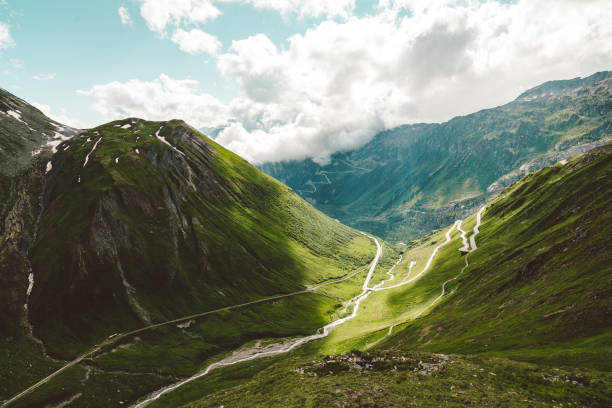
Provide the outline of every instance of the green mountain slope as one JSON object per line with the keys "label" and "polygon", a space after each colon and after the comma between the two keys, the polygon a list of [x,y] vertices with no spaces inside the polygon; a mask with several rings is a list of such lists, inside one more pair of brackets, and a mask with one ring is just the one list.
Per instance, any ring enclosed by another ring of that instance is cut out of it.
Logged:
{"label": "green mountain slope", "polygon": [[[611,238],[612,194],[612,145],[606,145],[571,160],[528,175],[507,189],[483,210],[481,223],[470,252],[459,251],[464,245],[460,232],[465,230],[469,244],[476,224],[475,216],[409,244],[393,271],[394,277],[379,287],[391,289],[376,291],[364,301],[356,318],[338,328],[327,338],[288,358],[271,362],[253,377],[238,368],[214,379],[214,384],[195,384],[160,406],[210,407],[217,406],[346,406],[517,406],[578,406],[607,407],[611,401],[612,301],[610,280],[612,264]],[[372,284],[392,278],[381,271]],[[332,355],[313,360],[312,354]],[[195,402],[197,393],[205,398]],[[424,268],[430,258],[430,268]]]}
{"label": "green mountain slope", "polygon": [[455,294],[444,299],[430,314],[412,323],[388,341],[387,346],[403,347],[452,352],[492,354],[557,365],[580,365],[609,371],[612,354],[612,333],[609,323],[612,319],[612,289],[609,278],[612,271],[611,231],[612,203],[612,145],[607,145],[561,165],[553,166],[529,175],[506,191],[487,208],[482,222],[479,249],[468,255],[470,266],[462,276],[446,288]]}
{"label": "green mountain slope", "polygon": [[276,294],[292,292],[353,268],[356,261],[364,262],[370,258],[356,259],[348,251],[351,241],[368,239],[317,212],[286,187],[260,172],[241,159],[198,134],[182,122],[154,123],[129,119],[89,130],[60,145],[49,172],[37,236],[30,253],[36,283],[30,299],[30,316],[37,335],[52,342],[59,328],[58,349],[67,331],[75,338],[87,335],[82,341],[88,345],[97,337],[131,327]]}
{"label": "green mountain slope", "polygon": [[[4,222],[0,230],[0,298],[3,303],[0,313],[0,400],[7,399],[61,367],[81,353],[96,347],[96,351],[13,405],[30,407],[60,404],[79,394],[72,406],[117,406],[122,401],[133,401],[162,386],[198,371],[201,365],[251,341],[307,334],[328,323],[339,304],[359,291],[368,266],[377,251],[372,239],[323,215],[283,185],[180,121],[156,122],[128,119],[85,130],[69,129],[50,120],[23,101],[5,92],[0,95],[0,133],[2,214]],[[259,303],[167,324],[163,322],[252,301]],[[318,284],[340,280],[325,297],[307,288]],[[123,337],[113,335],[157,324],[161,325]],[[110,394],[99,390],[110,388],[124,390]]]}
{"label": "green mountain slope", "polygon": [[524,93],[512,102],[496,108],[484,110],[439,124],[419,124],[402,126],[379,134],[369,143],[358,149],[333,155],[329,164],[320,165],[310,160],[298,162],[267,163],[261,166],[264,171],[285,183],[318,208],[348,225],[377,234],[392,240],[405,241],[416,238],[466,216],[524,174],[592,148],[609,140],[612,130],[612,72],[601,72],[586,78],[549,82]]}

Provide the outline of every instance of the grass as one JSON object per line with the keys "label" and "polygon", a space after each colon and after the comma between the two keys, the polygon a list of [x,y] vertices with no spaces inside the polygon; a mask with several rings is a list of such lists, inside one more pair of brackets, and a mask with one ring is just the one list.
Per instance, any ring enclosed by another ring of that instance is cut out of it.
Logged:
{"label": "grass", "polygon": [[481,230],[479,250],[469,255],[471,265],[467,273],[448,289],[457,290],[429,314],[407,325],[404,330],[381,347],[406,348],[447,352],[478,353],[514,356],[522,360],[557,365],[579,365],[609,371],[610,341],[609,327],[605,323],[609,316],[610,299],[607,295],[610,269],[608,225],[611,192],[609,146],[574,160],[565,166],[555,166],[530,175],[498,198],[486,211]]}
{"label": "grass", "polygon": [[[211,377],[200,389],[200,399],[184,407],[229,406],[334,406],[438,406],[610,406],[612,333],[608,324],[610,307],[609,282],[611,259],[608,251],[612,184],[612,146],[606,146],[574,159],[564,166],[554,166],[529,175],[506,191],[486,209],[477,242],[479,249],[468,255],[469,266],[461,277],[447,285],[447,294],[432,309],[427,307],[440,293],[442,283],[458,274],[465,263],[458,250],[461,244],[458,232],[451,234],[453,241],[441,249],[430,271],[412,285],[373,294],[363,302],[357,317],[334,330],[328,338],[309,344],[287,358],[271,361],[269,366],[253,377],[252,371],[237,379],[238,366],[232,369],[232,385]],[[445,234],[443,230],[406,246],[402,268],[406,276],[406,259],[415,258],[421,265]],[[341,361],[350,349],[370,350],[372,368],[355,369]],[[417,374],[419,361],[426,362],[440,358],[438,353],[448,354],[450,363],[430,375]],[[198,388],[192,383],[188,398],[180,399],[180,391],[157,406],[177,406],[195,398]],[[411,371],[396,367],[397,357],[416,364]],[[463,230],[472,230],[475,222],[473,215],[463,223]],[[387,335],[390,324],[396,324],[392,335]]]}
{"label": "grass", "polygon": [[[484,358],[476,356],[448,355],[446,361],[437,355],[415,352],[400,353],[392,352],[367,352],[316,360],[298,356],[277,362],[270,361],[269,366],[255,374],[244,367],[242,376],[238,376],[239,367],[233,367],[231,373],[220,372],[207,383],[193,384],[188,392],[190,397],[182,400],[178,396],[161,401],[153,407],[181,406],[195,408],[227,406],[236,407],[310,407],[331,406],[354,407],[425,407],[446,406],[451,407],[482,406],[545,407],[553,405],[605,407],[611,396],[609,390],[610,374],[586,369],[555,369],[499,358]],[[430,373],[420,373],[421,361],[436,366],[437,370]],[[364,363],[358,368],[353,364],[345,363],[347,357]],[[199,393],[204,397],[193,403],[181,405]],[[244,378],[253,375],[252,379],[244,383]],[[217,386],[215,393],[211,389],[212,383]]]}
{"label": "grass", "polygon": [[[108,373],[119,373],[118,377],[141,376],[148,385],[136,389],[150,391],[178,376],[190,375],[206,363],[252,340],[310,334],[333,318],[338,305],[354,293],[377,249],[371,239],[323,215],[297,196],[293,191],[179,121],[151,122],[129,119],[93,128],[59,146],[45,194],[45,208],[31,255],[35,284],[30,301],[30,316],[36,335],[42,338],[52,355],[70,360],[114,333],[124,332],[147,325],[145,318],[157,322],[281,294],[300,291],[307,287],[355,275],[351,278],[320,289],[320,293],[307,293],[198,319],[191,328],[163,327],[125,340],[128,344],[112,352],[106,351],[84,365],[99,370],[101,374],[70,383],[61,375],[23,401],[37,406],[64,400],[68,393],[84,393],[71,406],[100,406],[109,394],[98,395],[85,390],[106,389],[116,383]],[[50,363],[29,377],[18,373],[18,380],[7,384],[1,396],[10,397],[54,369]],[[161,128],[160,135],[184,153],[178,153],[153,136]],[[127,397],[121,391],[111,399],[115,405]],[[133,289],[125,291],[124,278]],[[87,372],[83,365],[76,372]],[[119,127],[131,123],[129,130]]]}

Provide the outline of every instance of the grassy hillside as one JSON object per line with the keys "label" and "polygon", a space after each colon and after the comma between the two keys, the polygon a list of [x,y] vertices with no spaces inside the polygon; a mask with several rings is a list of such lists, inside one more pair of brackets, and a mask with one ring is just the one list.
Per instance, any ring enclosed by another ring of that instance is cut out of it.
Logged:
{"label": "grassy hillside", "polygon": [[289,293],[331,277],[341,276],[370,261],[374,251],[369,239],[323,215],[304,202],[289,189],[179,121],[163,123],[126,120],[91,129],[60,145],[49,172],[37,237],[30,253],[35,280],[30,302],[30,316],[36,332],[55,353],[71,355],[79,348],[66,347],[66,335],[84,344],[90,344],[116,331],[281,293]]}
{"label": "grassy hillside", "polygon": [[529,175],[504,193],[487,208],[481,229],[479,250],[469,255],[470,266],[466,273],[448,288],[455,293],[442,301],[430,314],[410,324],[402,331],[388,340],[386,347],[403,347],[445,352],[484,353],[555,365],[578,365],[610,371],[612,336],[609,323],[612,317],[610,274],[612,270],[611,234],[612,182],[612,147],[608,145],[590,152],[563,165],[557,165]]}
{"label": "grassy hillside", "polygon": [[[329,337],[307,347],[289,358],[270,362],[251,379],[247,367],[236,367],[189,388],[156,406],[212,407],[217,406],[342,406],[346,407],[379,406],[582,406],[607,407],[612,399],[610,366],[612,346],[610,325],[612,310],[610,278],[611,267],[612,145],[607,145],[570,160],[531,174],[509,188],[485,209],[476,242],[477,249],[465,255],[459,251],[463,244],[457,227],[446,228],[405,246],[401,263],[394,269],[395,279],[385,285],[404,281],[420,273],[435,248],[444,242],[449,231],[451,240],[439,250],[428,270],[412,283],[389,290],[375,292],[364,302],[356,319],[338,327]],[[476,223],[474,215],[461,222],[461,228],[471,234]],[[379,270],[378,281],[389,277]],[[313,359],[312,354],[332,355]]]}
{"label": "grassy hillside", "polygon": [[[254,341],[308,334],[332,320],[343,302],[357,293],[377,250],[372,239],[323,215],[286,187],[180,121],[156,122],[128,119],[81,131],[74,137],[56,140],[55,150],[33,147],[33,160],[7,184],[20,193],[7,208],[15,225],[1,238],[15,240],[14,232],[27,225],[30,240],[20,240],[20,257],[5,258],[22,267],[23,273],[11,275],[6,267],[0,270],[2,280],[15,279],[19,295],[12,315],[6,311],[6,320],[22,331],[4,333],[0,345],[0,400],[10,397],[64,365],[69,360],[99,344],[109,344],[13,405],[31,407],[62,404],[74,397],[71,407],[117,406],[191,374],[233,350]],[[260,303],[164,325],[109,341],[109,336],[166,321],[251,301]],[[307,289],[326,282],[334,284],[318,292]],[[17,125],[10,119],[1,122],[2,129]],[[14,188],[35,179],[33,188]],[[36,146],[47,146],[43,136]],[[266,299],[287,293],[290,297]],[[29,272],[32,284],[29,294]]]}

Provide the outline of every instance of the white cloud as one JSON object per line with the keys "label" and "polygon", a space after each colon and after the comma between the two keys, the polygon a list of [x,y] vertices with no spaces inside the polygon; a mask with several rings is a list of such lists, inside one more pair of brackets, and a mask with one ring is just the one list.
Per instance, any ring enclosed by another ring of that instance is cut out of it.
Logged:
{"label": "white cloud", "polygon": [[131,80],[125,83],[113,82],[103,85],[98,85],[87,91],[76,91],[80,94],[91,96],[97,99],[94,108],[107,120],[118,119],[133,116],[151,120],[183,119],[198,128],[223,126],[227,123],[228,114],[225,105],[220,101],[212,96],[205,94],[200,94],[197,89],[198,82],[193,80],[176,80],[162,74],[157,78],[149,82],[137,80]]}
{"label": "white cloud", "polygon": [[321,17],[323,16],[348,18],[351,14],[355,7],[355,0],[262,0],[223,0],[221,1],[236,2],[250,4],[256,8],[269,9],[277,11],[284,15],[291,14],[296,14],[302,17]]}
{"label": "white cloud", "polygon": [[130,27],[133,23],[129,12],[127,8],[123,6],[120,6],[118,10],[118,14],[120,17],[121,23],[124,25],[130,25]]}
{"label": "white cloud", "polygon": [[[218,137],[218,141],[255,163],[311,157],[323,163],[334,152],[358,147],[371,139],[378,131],[409,122],[440,121],[507,102],[527,88],[548,80],[574,77],[612,68],[612,10],[607,1],[578,2],[567,0],[519,1],[515,3],[464,1],[382,0],[379,14],[362,18],[350,17],[342,22],[328,20],[300,35],[290,37],[287,48],[279,48],[262,33],[233,43],[227,53],[217,56],[220,73],[239,84],[241,94],[227,105],[198,91],[195,81],[178,81],[163,75],[151,82],[132,81],[94,87],[88,94],[96,98],[98,110],[108,116],[135,115],[153,119],[183,118],[197,127],[230,124]],[[280,9],[286,2],[269,0]],[[410,13],[398,13],[403,8],[408,8]],[[165,20],[175,22],[178,17]]]}
{"label": "white cloud", "polygon": [[139,0],[141,3],[140,13],[151,30],[163,33],[169,25],[177,27],[183,24],[203,23],[214,19],[220,15],[220,11],[213,5],[213,1],[209,0]]}
{"label": "white cloud", "polygon": [[[205,53],[216,54],[221,45],[216,37],[201,30],[193,27],[215,19],[222,13],[215,4],[229,3],[250,4],[255,8],[275,10],[284,15],[296,14],[300,17],[323,17],[321,16],[348,18],[355,7],[355,0],[223,0],[138,0],[141,4],[140,13],[146,22],[150,30],[157,32],[164,36],[169,28],[175,30],[171,40],[178,44],[181,50],[193,54]],[[127,8],[122,6],[118,11],[123,24],[132,24]]]}
{"label": "white cloud", "polygon": [[7,49],[15,46],[14,40],[13,39],[10,33],[10,29],[8,25],[8,24],[0,22],[0,50],[3,49]]}
{"label": "white cloud", "polygon": [[280,50],[262,34],[233,43],[229,53],[220,56],[218,65],[223,74],[238,81],[241,91],[240,104],[232,103],[231,114],[242,126],[235,125],[220,133],[218,141],[255,162],[311,157],[324,162],[332,152],[359,147],[381,130],[412,122],[447,120],[454,116],[505,103],[518,95],[522,89],[549,80],[585,75],[612,67],[612,10],[604,0],[585,3],[544,0],[536,3],[524,0],[515,4],[445,1],[406,1],[404,5],[411,7],[409,17],[399,18],[397,4],[382,9],[379,15],[361,18],[353,17],[342,23],[327,21],[301,35],[291,37],[287,50]]}
{"label": "white cloud", "polygon": [[38,109],[44,114],[48,117],[62,124],[70,126],[78,129],[87,128],[86,124],[85,124],[79,120],[69,117],[64,114],[57,114],[53,112],[52,108],[48,105],[37,102],[33,102],[32,105]]}
{"label": "white cloud", "polygon": [[46,81],[53,80],[56,76],[56,74],[54,73],[50,73],[48,74],[38,75],[34,75],[32,78],[35,80],[42,81]]}
{"label": "white cloud", "polygon": [[204,53],[215,55],[217,54],[222,45],[220,41],[214,36],[197,29],[193,29],[189,31],[186,31],[182,29],[178,29],[174,33],[172,37],[173,42],[179,45],[179,48],[183,51],[193,55]]}

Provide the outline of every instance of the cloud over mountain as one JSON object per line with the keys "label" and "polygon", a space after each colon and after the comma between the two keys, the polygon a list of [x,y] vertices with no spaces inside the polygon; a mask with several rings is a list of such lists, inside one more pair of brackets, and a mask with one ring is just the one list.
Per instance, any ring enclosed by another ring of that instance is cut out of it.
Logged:
{"label": "cloud over mountain", "polygon": [[[376,14],[362,17],[350,16],[354,2],[343,2],[335,12],[317,1],[302,3],[303,8],[310,3],[312,12],[341,15],[340,10],[348,11],[345,18],[325,21],[301,34],[290,37],[285,47],[279,47],[262,33],[234,42],[223,52],[219,44],[207,37],[191,42],[173,37],[185,52],[217,53],[217,67],[222,74],[239,85],[239,95],[227,103],[199,92],[195,81],[173,79],[163,75],[152,81],[132,81],[95,86],[86,93],[97,98],[96,109],[104,115],[135,115],[151,118],[181,117],[199,127],[226,127],[217,138],[219,142],[254,162],[312,158],[323,163],[334,152],[358,147],[368,141],[379,131],[409,122],[438,121],[502,103],[517,96],[522,90],[551,78],[565,78],[611,68],[612,62],[612,10],[605,1],[574,2],[545,0],[537,2],[522,0],[515,3],[438,1],[382,1]],[[160,30],[183,20],[197,22],[216,17],[214,2],[192,0],[181,2],[185,7],[151,10],[157,0],[143,0],[141,12],[151,28]],[[262,0],[248,0],[254,5],[273,4]],[[194,8],[198,13],[185,14]],[[294,3],[276,2],[288,6]]]}

